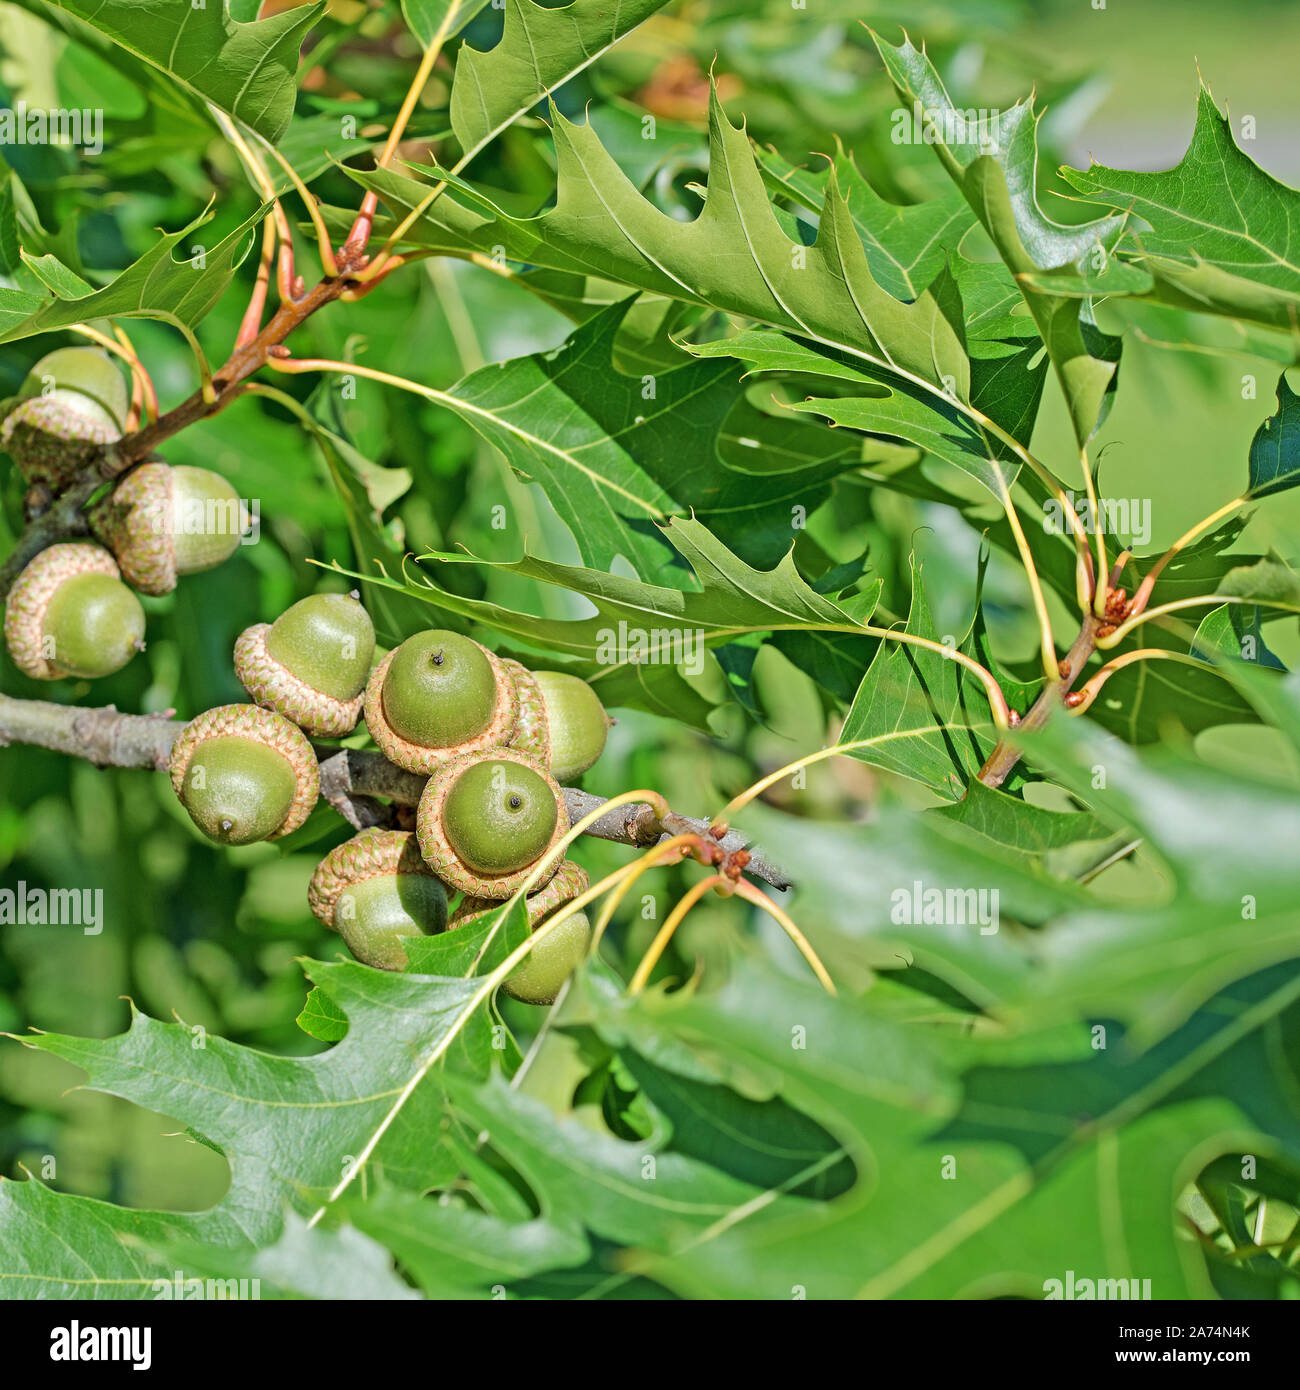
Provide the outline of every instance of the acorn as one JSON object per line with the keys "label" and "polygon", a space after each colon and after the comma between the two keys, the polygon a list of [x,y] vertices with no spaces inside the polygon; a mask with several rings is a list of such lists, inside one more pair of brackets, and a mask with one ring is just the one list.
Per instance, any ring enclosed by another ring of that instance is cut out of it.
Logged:
{"label": "acorn", "polygon": [[515,729],[509,744],[541,760],[559,782],[569,782],[595,764],[603,750],[611,721],[590,684],[574,675],[553,671],[531,671],[515,660],[502,659],[502,664],[515,681],[518,707]]}
{"label": "acorn", "polygon": [[[562,790],[538,760],[510,747],[464,754],[438,768],[424,786],[417,812],[417,833],[423,857],[446,883],[469,895],[496,900],[510,897],[569,829],[569,815]],[[552,865],[534,886],[539,889],[554,876],[559,865]]]}
{"label": "acorn", "polygon": [[55,350],[37,361],[20,389],[18,403],[8,412],[0,429],[0,440],[29,482],[44,481],[56,491],[66,488],[98,448],[121,438],[130,401],[125,380],[110,356],[99,348],[75,346]]}
{"label": "acorn", "polygon": [[514,681],[493,653],[468,637],[444,630],[429,630],[415,634],[389,653],[370,675],[364,697],[365,719],[373,740],[390,761],[409,771],[426,774],[463,754],[505,745],[514,729],[517,705]]}
{"label": "acorn", "polygon": [[118,567],[108,551],[90,543],[60,543],[43,550],[21,571],[7,598],[4,624],[6,643],[16,666],[33,679],[50,680],[71,676],[94,680],[120,670],[144,645],[145,615],[137,597],[120,579]]}
{"label": "acorn", "polygon": [[188,724],[172,748],[169,769],[174,790],[199,830],[220,844],[239,845],[285,836],[304,824],[319,795],[319,768],[314,752],[302,731],[282,715],[256,706],[234,704],[209,709]]}
{"label": "acorn", "polygon": [[287,716],[311,735],[334,738],[352,732],[360,716],[375,645],[375,631],[370,618],[354,590],[351,594],[328,593],[312,595],[293,604],[271,624],[257,624],[244,630],[234,648],[235,673],[253,701]]}
{"label": "acorn", "polygon": [[[591,937],[591,927],[586,915],[578,911],[540,941],[502,985],[506,993],[523,1002],[541,1005],[553,1003],[566,979],[586,957]],[[576,862],[565,860],[547,886],[525,898],[530,932],[534,931],[560,907],[585,891],[589,883],[587,873]],[[467,925],[500,908],[502,902],[485,898],[467,896],[460,903],[448,924],[449,930]]]}
{"label": "acorn", "polygon": [[137,466],[118,483],[110,496],[89,511],[92,532],[112,548],[127,582],[145,594],[160,595],[174,590],[178,576],[205,571],[225,561],[239,545],[247,523],[247,511],[232,484],[209,469],[150,461]]}
{"label": "acorn", "polygon": [[340,933],[354,956],[363,963],[380,969],[403,970],[409,962],[402,938],[440,933],[447,927],[447,900],[445,888],[422,858],[413,832],[368,830],[334,848],[318,866],[309,884],[308,899],[313,914],[326,926]]}

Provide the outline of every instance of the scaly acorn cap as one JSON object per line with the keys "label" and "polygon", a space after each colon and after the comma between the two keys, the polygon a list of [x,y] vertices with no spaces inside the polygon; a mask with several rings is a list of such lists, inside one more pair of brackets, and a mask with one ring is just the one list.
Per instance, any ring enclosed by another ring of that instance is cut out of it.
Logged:
{"label": "scaly acorn cap", "polygon": [[273,624],[257,624],[243,631],[234,648],[235,673],[254,702],[282,713],[310,734],[322,737],[343,737],[355,728],[364,704],[363,689],[374,651],[374,628],[356,594],[314,594],[289,607]]}
{"label": "scaly acorn cap", "polygon": [[[589,878],[585,870],[573,860],[564,860],[548,883],[538,891],[526,896],[525,903],[530,931],[557,909],[586,890],[589,885]],[[449,930],[474,923],[485,915],[501,908],[503,900],[467,895],[461,900],[448,923]]]}
{"label": "scaly acorn cap", "polygon": [[[496,748],[487,753],[477,752],[463,754],[437,768],[426,783],[417,810],[417,835],[423,857],[446,883],[468,895],[500,901],[511,897],[530,875],[540,860],[550,853],[569,830],[570,820],[563,792],[541,763],[527,754],[511,748]],[[463,862],[448,838],[444,817],[447,800],[462,775],[479,764],[511,762],[528,769],[544,781],[555,800],[556,816],[553,831],[539,853],[522,868],[497,874],[478,872]],[[534,886],[536,892],[554,877],[559,867],[557,862],[546,871]]]}
{"label": "scaly acorn cap", "polygon": [[206,741],[221,739],[243,739],[279,753],[287,762],[295,780],[295,786],[286,815],[280,825],[264,838],[273,839],[287,835],[303,825],[319,797],[319,763],[302,730],[281,715],[254,705],[230,704],[205,711],[188,724],[171,749],[170,776],[176,796],[185,804],[185,780],[196,755]]}
{"label": "scaly acorn cap", "polygon": [[239,545],[246,521],[246,512],[232,484],[211,470],[185,465],[172,466],[158,461],[137,466],[120,481],[110,496],[91,509],[89,516],[92,531],[113,549],[126,580],[143,593],[158,596],[174,590],[179,575],[201,572],[225,561]]}
{"label": "scaly acorn cap", "polygon": [[109,356],[98,348],[76,346],[54,350],[37,362],[22,385],[19,403],[7,413],[0,428],[0,440],[29,482],[45,481],[57,492],[67,487],[100,447],[120,439],[129,404],[124,378]]}
{"label": "scaly acorn cap", "polygon": [[495,654],[475,643],[487,659],[495,680],[496,706],[488,723],[481,733],[458,744],[440,747],[422,745],[406,739],[392,727],[384,711],[384,684],[394,659],[401,650],[400,646],[390,651],[371,673],[364,694],[364,715],[371,737],[388,760],[407,770],[426,775],[462,755],[505,746],[514,728],[517,711],[515,683]]}
{"label": "scaly acorn cap", "polygon": [[7,596],[4,625],[5,639],[14,664],[28,676],[42,680],[58,679],[70,673],[58,664],[58,645],[46,631],[46,621],[57,593],[64,585],[85,576],[97,576],[115,581],[131,602],[119,606],[120,651],[107,654],[102,675],[121,668],[143,644],[144,614],[138,602],[120,582],[118,567],[109,552],[97,545],[86,543],[60,543],[44,549],[22,570]]}
{"label": "scaly acorn cap", "polygon": [[514,681],[518,708],[514,730],[509,745],[534,757],[545,766],[550,767],[550,735],[543,692],[531,671],[519,662],[508,658],[501,658],[501,663]]}
{"label": "scaly acorn cap", "polygon": [[313,915],[329,929],[338,931],[335,914],[341,894],[360,881],[387,875],[414,874],[437,877],[421,855],[414,832],[385,830],[374,828],[364,831],[334,848],[317,866],[308,887],[308,902]]}

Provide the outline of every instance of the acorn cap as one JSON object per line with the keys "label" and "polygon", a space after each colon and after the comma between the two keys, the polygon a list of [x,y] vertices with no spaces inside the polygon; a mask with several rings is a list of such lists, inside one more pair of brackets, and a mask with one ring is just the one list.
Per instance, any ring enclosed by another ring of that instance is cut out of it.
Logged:
{"label": "acorn cap", "polygon": [[45,639],[44,627],[47,611],[55,593],[64,582],[78,575],[101,574],[118,580],[120,571],[111,554],[100,546],[88,543],[60,543],[42,550],[21,572],[7,596],[4,625],[5,638],[11,657],[18,668],[33,679],[50,680],[60,678],[66,673],[44,657]]}
{"label": "acorn cap", "polygon": [[415,833],[405,831],[390,831],[374,828],[365,831],[337,846],[318,865],[308,886],[308,900],[312,913],[329,929],[338,930],[333,917],[340,897],[346,889],[360,881],[392,874],[418,874],[437,877],[421,856]]}
{"label": "acorn cap", "polygon": [[515,728],[510,740],[510,746],[529,754],[549,768],[550,762],[550,746],[549,725],[543,693],[532,672],[519,662],[508,658],[501,658],[501,664],[514,680],[518,707]]}
{"label": "acorn cap", "polygon": [[273,658],[266,647],[272,625],[263,623],[246,628],[237,639],[234,650],[235,673],[249,695],[258,704],[283,714],[309,733],[322,737],[338,737],[348,734],[356,727],[364,702],[364,693],[350,700],[338,699],[316,690]]}
{"label": "acorn cap", "polygon": [[57,491],[66,488],[90,461],[99,448],[121,438],[121,431],[107,419],[78,409],[66,400],[55,396],[33,396],[23,401],[7,414],[0,428],[0,441],[29,482],[44,481]]}
{"label": "acorn cap", "polygon": [[[563,860],[551,881],[538,891],[526,897],[525,902],[530,930],[557,909],[586,890],[589,885],[589,878],[585,870],[573,860]],[[503,900],[466,895],[453,913],[448,923],[448,930],[473,923],[485,915],[501,908]]]}
{"label": "acorn cap", "polygon": [[[487,753],[479,751],[463,754],[437,768],[426,783],[417,811],[417,831],[421,852],[436,874],[453,887],[469,895],[498,900],[510,898],[528,878],[540,860],[550,853],[568,831],[570,824],[567,806],[562,790],[538,760],[513,748],[496,748]],[[446,800],[463,772],[485,761],[513,762],[529,769],[544,780],[556,801],[556,822],[549,840],[535,859],[521,869],[496,875],[477,873],[462,862],[448,839],[443,822]],[[557,862],[545,872],[534,887],[537,891],[554,877],[559,867]]]}
{"label": "acorn cap", "polygon": [[28,481],[46,481],[57,491],[69,485],[100,447],[121,438],[128,407],[128,394],[123,376],[107,353],[96,347],[74,346],[53,350],[32,367],[20,390],[20,402],[8,412],[0,429],[0,439]]}
{"label": "acorn cap", "polygon": [[182,802],[186,775],[196,752],[206,740],[235,737],[257,742],[281,754],[289,764],[295,776],[296,790],[285,821],[266,838],[275,839],[289,834],[305,822],[319,797],[319,764],[310,744],[301,729],[279,714],[254,705],[230,704],[205,711],[188,724],[173,746],[170,759],[170,774],[174,791]]}
{"label": "acorn cap", "polygon": [[497,704],[487,727],[478,735],[452,746],[430,747],[411,742],[396,732],[388,721],[383,708],[383,689],[386,676],[399,647],[390,651],[371,673],[364,694],[364,715],[371,737],[388,760],[407,770],[426,775],[467,753],[474,753],[505,746],[514,728],[517,710],[515,683],[496,656],[485,648],[481,648],[492,670],[496,684]]}
{"label": "acorn cap", "polygon": [[[245,515],[234,488],[223,478],[210,470],[182,465],[174,467],[160,461],[138,465],[119,482],[109,497],[94,506],[89,514],[92,531],[114,550],[126,581],[142,592],[157,596],[173,591],[179,574],[195,573],[225,561],[238,545]],[[208,533],[204,528],[216,508],[223,519],[222,530]],[[195,505],[203,508],[203,527],[193,528],[190,512]]]}

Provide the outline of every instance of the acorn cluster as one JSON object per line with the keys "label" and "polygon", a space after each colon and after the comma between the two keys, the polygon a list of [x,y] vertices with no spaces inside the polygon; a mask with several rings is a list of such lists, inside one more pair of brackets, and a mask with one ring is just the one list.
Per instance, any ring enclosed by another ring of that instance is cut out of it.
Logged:
{"label": "acorn cluster", "polygon": [[[150,461],[134,467],[88,513],[94,541],[53,544],[36,556],[17,577],[6,601],[5,638],[12,660],[31,679],[101,678],[119,671],[144,646],[145,614],[134,591],[155,596],[174,590],[178,577],[215,567],[231,556],[247,523],[235,488],[208,469]],[[17,397],[4,405],[0,440],[29,484],[44,484],[55,496],[68,488],[96,450],[121,438],[127,420],[128,398],[125,379],[107,354],[96,348],[69,347],[45,355],[29,373]]]}
{"label": "acorn cluster", "polygon": [[[319,864],[309,887],[309,904],[321,923],[338,932],[356,958],[380,969],[403,969],[408,962],[403,938],[437,933],[475,919],[515,894],[569,829],[567,806],[558,778],[572,779],[591,766],[603,750],[609,719],[589,684],[562,672],[534,672],[453,631],[429,630],[414,634],[375,663],[375,633],[369,615],[355,594],[315,594],[294,604],[272,623],[246,628],[234,645],[234,669],[253,703],[211,709],[190,723],[173,747],[170,769],[174,789],[197,826],[217,843],[236,845],[288,835],[305,821],[319,794],[319,763],[307,737],[345,737],[363,717],[374,742],[394,764],[426,776],[413,830],[367,830],[338,846]],[[505,987],[517,998],[548,1003],[585,951],[590,929],[586,916],[575,914],[541,942]],[[558,860],[538,876],[526,901],[531,928],[587,888],[586,874],[576,863]],[[449,899],[459,892],[463,899],[449,917]]]}
{"label": "acorn cluster", "polygon": [[[610,721],[589,684],[564,672],[533,671],[452,630],[416,632],[376,662],[375,629],[357,594],[325,593],[299,600],[271,623],[249,626],[234,644],[234,669],[251,702],[209,709],[187,725],[170,751],[171,785],[196,826],[215,843],[235,846],[287,836],[304,824],[320,796],[319,764],[309,739],[349,736],[363,717],[374,742],[391,763],[426,778],[413,830],[371,829],[336,847],[317,867],[307,895],[315,917],[340,935],[356,958],[378,968],[401,970],[409,963],[403,941],[470,923],[517,893],[570,828],[562,783],[582,774],[601,755]],[[149,461],[132,468],[89,513],[94,542],[52,544],[21,572],[6,601],[5,636],[14,664],[34,679],[98,678],[120,670],[143,645],[146,617],[136,594],[165,595],[183,575],[214,567],[232,554],[246,525],[233,487],[209,470]],[[97,449],[120,438],[128,417],[125,381],[107,354],[79,346],[53,352],[39,362],[3,413],[0,439],[27,480],[58,492],[69,487]],[[589,920],[578,912],[542,940],[504,987],[522,1001],[548,1004],[587,949]],[[587,876],[577,863],[558,860],[538,875],[525,902],[531,929],[586,889]]]}

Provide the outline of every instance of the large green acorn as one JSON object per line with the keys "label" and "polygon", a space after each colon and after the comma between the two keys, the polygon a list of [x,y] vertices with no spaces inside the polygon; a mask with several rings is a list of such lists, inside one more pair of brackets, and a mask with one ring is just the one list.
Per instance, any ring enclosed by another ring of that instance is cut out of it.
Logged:
{"label": "large green acorn", "polygon": [[355,591],[350,594],[318,594],[299,600],[270,624],[257,624],[245,630],[235,643],[234,660],[236,674],[254,702],[284,714],[313,736],[336,737],[352,732],[360,716],[375,646],[375,632],[370,618]]}
{"label": "large green acorn", "polygon": [[368,830],[336,847],[318,866],[309,885],[308,897],[312,912],[324,925],[339,932],[355,957],[374,968],[403,970],[409,961],[402,938],[440,933],[447,925],[447,900],[445,888],[422,858],[413,832]]}
{"label": "large green acorn", "polygon": [[0,429],[0,440],[29,482],[44,481],[57,491],[66,487],[99,447],[120,439],[125,425],[129,402],[125,379],[109,355],[98,348],[77,346],[54,350],[35,364],[19,391],[19,403],[8,412]]}
{"label": "large green acorn", "polygon": [[[417,811],[417,832],[423,856],[441,878],[466,894],[497,900],[508,898],[524,883],[544,855],[554,847],[569,829],[569,814],[562,790],[539,761],[516,749],[502,748],[483,753],[464,754],[437,769],[424,788]],[[553,877],[559,865],[552,865],[534,886],[540,888]]]}
{"label": "large green acorn", "polygon": [[221,844],[240,845],[287,835],[304,823],[319,795],[319,765],[303,731],[281,715],[252,705],[225,705],[204,712],[188,724],[172,748],[169,769],[174,790],[198,828],[211,839]]}
{"label": "large green acorn", "polygon": [[565,672],[529,670],[518,662],[505,658],[502,663],[515,681],[519,711],[510,745],[534,756],[545,763],[559,783],[569,782],[591,767],[602,753],[611,722],[597,695],[586,681]]}
{"label": "large green acorn", "polygon": [[374,740],[387,759],[409,771],[425,774],[464,754],[504,745],[515,727],[517,700],[514,681],[493,654],[470,638],[443,629],[417,633],[388,654],[369,676],[364,699],[365,720]]}
{"label": "large green acorn", "polygon": [[5,639],[12,658],[21,671],[34,679],[51,680],[71,675],[90,680],[111,674],[122,668],[144,646],[145,616],[138,599],[122,581],[112,555],[97,545],[65,542],[44,549],[23,569],[7,596],[5,616]]}
{"label": "large green acorn", "polygon": [[90,523],[95,534],[113,549],[126,581],[144,593],[158,596],[174,590],[178,576],[207,570],[225,561],[239,545],[248,520],[247,509],[228,480],[209,470],[185,465],[171,466],[161,462],[147,462],[136,467],[119,482],[109,497],[90,510]]}
{"label": "large green acorn", "polygon": [[[591,937],[591,926],[585,914],[578,911],[541,939],[503,985],[506,993],[523,1002],[541,1005],[553,1003],[565,981],[586,956]],[[529,928],[534,931],[561,907],[585,891],[589,883],[587,873],[576,862],[565,860],[547,886],[525,898]],[[467,896],[459,904],[448,925],[451,929],[470,924],[502,906],[499,900]]]}

